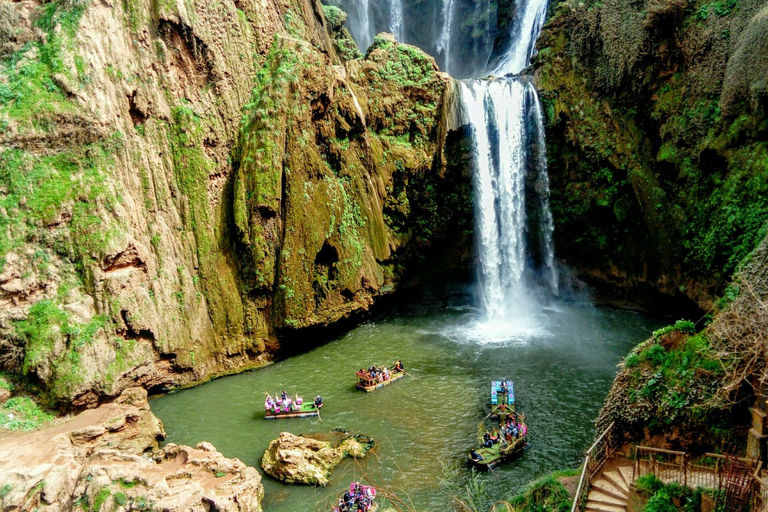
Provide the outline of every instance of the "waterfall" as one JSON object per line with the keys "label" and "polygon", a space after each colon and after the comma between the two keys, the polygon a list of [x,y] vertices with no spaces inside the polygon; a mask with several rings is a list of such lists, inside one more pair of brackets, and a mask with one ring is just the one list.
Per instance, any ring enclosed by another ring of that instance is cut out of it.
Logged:
{"label": "waterfall", "polygon": [[526,79],[514,75],[529,65],[546,12],[547,0],[520,0],[511,28],[509,48],[492,68],[491,75],[507,77],[462,81],[459,94],[462,122],[468,126],[473,143],[476,236],[479,265],[478,275],[481,307],[485,318],[496,332],[524,329],[537,324],[536,317],[540,311],[536,291],[542,288],[555,295],[558,288],[552,236],[554,225],[549,206],[549,182],[547,168],[543,110],[535,89]]}
{"label": "waterfall", "polygon": [[[376,31],[389,30],[402,42],[419,44],[442,60],[442,67],[453,74],[501,77],[460,81],[458,100],[461,120],[473,142],[473,180],[475,202],[479,300],[484,319],[481,326],[472,326],[483,339],[496,341],[542,334],[540,297],[558,294],[558,279],[555,262],[553,238],[554,224],[550,210],[543,109],[535,89],[526,78],[516,76],[528,66],[535,52],[535,43],[546,17],[547,0],[516,0],[508,34],[499,36],[496,6],[483,2],[466,0],[415,0],[382,0],[369,5],[369,0],[328,0],[346,5],[358,13],[350,29],[362,48],[370,44]],[[405,34],[404,7],[422,16],[409,21],[409,32]],[[424,18],[432,5],[432,19]],[[489,44],[496,37],[497,44]]]}
{"label": "waterfall", "polygon": [[488,318],[495,319],[507,316],[514,296],[520,295],[525,266],[525,192],[526,160],[523,149],[525,129],[524,103],[525,91],[521,82],[511,80],[472,80],[461,83],[462,121],[468,123],[474,144],[473,156],[475,161],[474,178],[477,240],[480,257],[480,281],[482,306]]}
{"label": "waterfall", "polygon": [[529,84],[526,90],[528,104],[532,105],[533,121],[533,126],[531,144],[534,151],[533,163],[535,174],[534,196],[536,200],[535,210],[538,218],[537,229],[537,238],[538,246],[541,252],[541,259],[540,266],[542,267],[544,280],[553,294],[558,295],[558,276],[555,261],[555,254],[553,238],[554,228],[554,222],[549,203],[549,179],[547,165],[546,142],[543,109],[537,93],[534,87]]}
{"label": "waterfall", "polygon": [[442,54],[444,62],[443,67],[450,72],[452,68],[451,61],[451,50],[453,19],[454,8],[455,0],[443,0],[442,5],[442,29],[436,47],[438,53]]}
{"label": "waterfall", "polygon": [[535,44],[546,17],[547,0],[520,0],[526,3],[522,7],[518,8],[513,19],[510,34],[510,41],[502,56],[488,74],[496,76],[503,76],[509,74],[517,74],[530,64],[530,60],[535,52]]}
{"label": "waterfall", "polygon": [[371,17],[369,0],[359,0],[359,14],[361,22],[361,35],[359,35],[357,40],[361,42],[361,47],[363,51],[373,43],[374,35],[371,28]]}
{"label": "waterfall", "polygon": [[389,30],[396,38],[398,42],[404,42],[404,23],[403,4],[403,0],[390,0],[390,23]]}

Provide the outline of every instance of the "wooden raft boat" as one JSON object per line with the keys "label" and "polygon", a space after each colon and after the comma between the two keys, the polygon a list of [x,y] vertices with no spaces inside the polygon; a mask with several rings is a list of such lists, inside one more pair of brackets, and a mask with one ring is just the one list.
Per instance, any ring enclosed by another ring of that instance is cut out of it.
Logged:
{"label": "wooden raft boat", "polygon": [[356,372],[358,379],[356,385],[356,389],[363,390],[369,393],[403,378],[405,376],[404,372],[391,373],[389,379],[383,381],[379,381],[375,379],[371,379],[366,372]]}
{"label": "wooden raft boat", "polygon": [[268,419],[302,418],[319,416],[319,409],[315,406],[313,402],[309,402],[300,404],[298,411],[291,408],[286,412],[282,407],[278,413],[271,409],[265,411],[265,418]]}
{"label": "wooden raft boat", "polygon": [[468,463],[473,467],[485,471],[507,461],[514,459],[524,452],[528,448],[527,436],[521,436],[508,445],[506,448],[502,449],[499,442],[487,448],[484,447],[474,450],[483,457],[479,460],[473,459],[471,455],[467,454]]}

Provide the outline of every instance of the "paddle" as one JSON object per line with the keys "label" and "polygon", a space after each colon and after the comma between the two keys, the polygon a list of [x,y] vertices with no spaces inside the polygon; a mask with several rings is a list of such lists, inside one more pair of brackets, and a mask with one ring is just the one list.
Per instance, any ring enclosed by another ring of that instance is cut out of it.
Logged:
{"label": "paddle", "polygon": [[408,376],[414,378],[412,379],[418,380],[418,378],[414,376],[409,373],[404,371],[403,373]]}

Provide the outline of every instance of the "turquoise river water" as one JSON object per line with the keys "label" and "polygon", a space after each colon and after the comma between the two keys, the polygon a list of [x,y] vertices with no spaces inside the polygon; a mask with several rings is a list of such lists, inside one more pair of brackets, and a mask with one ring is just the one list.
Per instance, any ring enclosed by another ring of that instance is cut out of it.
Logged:
{"label": "turquoise river water", "polygon": [[[489,380],[505,376],[514,380],[518,402],[530,425],[531,447],[522,457],[482,476],[486,487],[502,499],[530,481],[554,470],[577,467],[595,434],[593,422],[616,374],[616,365],[631,347],[647,338],[661,323],[633,312],[562,303],[543,310],[536,319],[536,329],[491,342],[475,335],[483,327],[476,324],[477,311],[454,300],[425,302],[397,307],[395,311],[377,316],[330,343],[259,370],[217,380],[195,388],[151,400],[152,411],[164,422],[168,442],[193,445],[205,439],[224,454],[256,467],[269,442],[284,431],[300,434],[327,432],[336,428],[373,436],[378,444],[365,462],[345,461],[335,472],[328,488],[286,486],[264,476],[266,512],[329,511],[329,503],[350,481],[364,478],[411,503],[415,511],[450,511],[449,498],[439,483],[445,474],[442,464],[459,463],[477,439],[478,424],[488,414]],[[268,421],[263,418],[264,391],[274,392],[284,389],[310,399],[319,392],[326,402],[320,420],[313,418]],[[389,364],[400,357],[412,376],[370,394],[354,390],[355,370],[375,364]]]}

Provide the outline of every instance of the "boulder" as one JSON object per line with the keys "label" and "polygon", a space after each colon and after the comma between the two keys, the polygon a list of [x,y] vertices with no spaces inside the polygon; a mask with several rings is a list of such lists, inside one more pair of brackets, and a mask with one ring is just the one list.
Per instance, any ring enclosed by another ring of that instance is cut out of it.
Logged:
{"label": "boulder", "polygon": [[316,440],[283,432],[278,439],[272,441],[263,456],[261,465],[266,473],[283,482],[326,486],[328,482],[331,471],[342,461],[343,455],[341,451],[332,447],[330,443]]}
{"label": "boulder", "polygon": [[355,458],[363,458],[373,446],[372,438],[361,436],[351,436],[345,438],[335,447],[329,442],[291,434],[283,431],[278,439],[272,441],[263,456],[261,466],[267,474],[285,483],[294,483],[324,486],[328,484],[330,474],[346,455]]}

